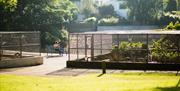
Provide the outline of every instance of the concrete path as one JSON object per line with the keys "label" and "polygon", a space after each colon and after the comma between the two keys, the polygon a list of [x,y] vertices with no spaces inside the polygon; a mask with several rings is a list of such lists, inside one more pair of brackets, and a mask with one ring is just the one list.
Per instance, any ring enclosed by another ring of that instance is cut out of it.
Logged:
{"label": "concrete path", "polygon": [[41,65],[36,66],[24,67],[14,68],[0,69],[0,74],[10,74],[25,75],[45,75],[58,70],[62,69],[66,67],[66,61],[68,60],[68,56],[66,55],[65,55],[62,57],[58,56],[57,54],[53,54],[53,56],[52,57],[48,57],[48,59],[45,55],[47,54],[42,54],[42,55],[44,59],[44,63]]}
{"label": "concrete path", "polygon": [[[44,64],[36,66],[24,67],[14,68],[0,69],[0,74],[7,74],[24,75],[41,76],[78,76],[86,74],[90,74],[95,73],[100,75],[101,77],[102,70],[100,69],[76,69],[66,68],[66,61],[68,60],[68,56],[66,55],[65,55],[62,57],[58,56],[58,54],[53,54],[52,57],[48,57],[47,59],[46,54],[42,54],[42,55],[44,58]],[[106,72],[109,74],[114,73],[118,73],[135,72],[144,73],[144,71],[140,70],[142,71],[137,71],[131,70],[133,71],[121,70],[107,70]],[[149,71],[147,72],[152,72],[169,73],[168,71]],[[172,73],[176,74],[178,72],[176,71],[171,72],[173,71],[169,72]]]}

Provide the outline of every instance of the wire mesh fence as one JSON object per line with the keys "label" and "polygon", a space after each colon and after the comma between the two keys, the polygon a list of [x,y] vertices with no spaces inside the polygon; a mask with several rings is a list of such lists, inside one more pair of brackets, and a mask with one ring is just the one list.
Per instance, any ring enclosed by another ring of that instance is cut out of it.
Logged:
{"label": "wire mesh fence", "polygon": [[40,40],[40,32],[36,31],[31,31],[33,32],[0,32],[0,60],[6,60],[14,58],[20,58],[32,56],[39,56],[40,54],[40,47],[41,49]]}
{"label": "wire mesh fence", "polygon": [[142,33],[135,33],[131,32],[133,33],[71,33],[69,36],[69,61],[73,61],[71,60],[78,61],[101,61],[105,60],[110,62],[141,63],[180,63],[180,32],[162,32]]}

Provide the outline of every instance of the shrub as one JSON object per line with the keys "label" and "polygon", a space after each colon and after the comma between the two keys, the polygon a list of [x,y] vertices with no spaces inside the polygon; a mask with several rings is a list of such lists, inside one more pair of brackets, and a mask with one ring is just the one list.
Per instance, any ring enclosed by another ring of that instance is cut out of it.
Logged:
{"label": "shrub", "polygon": [[95,18],[97,17],[90,17],[86,19],[83,21],[86,23],[95,23],[97,19]]}
{"label": "shrub", "polygon": [[171,62],[175,61],[174,62],[176,61],[178,56],[178,52],[177,51],[173,51],[169,49],[177,49],[177,46],[175,42],[169,39],[165,36],[164,37],[160,39],[157,41],[153,41],[152,47],[152,51],[151,54],[153,58],[153,60],[159,62],[163,63],[167,62]]}
{"label": "shrub", "polygon": [[105,18],[103,18],[98,21],[98,25],[102,25],[106,26],[111,25],[117,25],[119,23],[119,19],[115,17],[111,16],[113,17]]}
{"label": "shrub", "polygon": [[[112,60],[116,61],[119,60],[127,60],[128,57],[132,58],[131,61],[136,59],[137,58],[143,57],[144,58],[146,54],[147,53],[145,53],[142,51],[137,49],[142,49],[146,47],[146,45],[140,42],[130,42],[132,43],[126,42],[121,42],[119,46],[120,47],[113,47],[113,49],[111,53],[112,57]],[[135,50],[136,49],[138,50]]]}
{"label": "shrub", "polygon": [[101,16],[102,17],[113,16],[115,14],[114,7],[111,5],[102,5],[104,6],[100,6],[99,9],[98,7],[99,13]]}
{"label": "shrub", "polygon": [[180,30],[180,23],[178,23],[178,22],[174,24],[171,22],[170,21],[169,26],[168,24],[165,28],[165,30]]}
{"label": "shrub", "polygon": [[[153,41],[152,46],[152,56],[155,61],[164,63],[165,62],[178,62],[178,53],[177,48],[178,50],[180,36],[178,35],[166,35],[162,36],[162,38],[156,41]],[[180,30],[180,23],[175,23],[174,25],[171,21],[171,23],[168,24],[170,25],[167,25],[164,31],[171,30]]]}

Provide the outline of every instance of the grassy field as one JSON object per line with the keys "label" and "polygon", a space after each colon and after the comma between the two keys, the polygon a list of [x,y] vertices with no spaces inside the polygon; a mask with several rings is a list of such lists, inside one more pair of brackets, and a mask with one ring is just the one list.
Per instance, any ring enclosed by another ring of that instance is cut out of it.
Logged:
{"label": "grassy field", "polygon": [[100,74],[91,74],[80,76],[75,77],[67,76],[55,76],[57,77],[51,76],[40,77],[38,76],[27,76],[7,75],[0,75],[0,91],[180,91],[180,76],[175,76],[175,74],[159,73],[120,73],[118,74],[106,74],[99,77],[97,76]]}

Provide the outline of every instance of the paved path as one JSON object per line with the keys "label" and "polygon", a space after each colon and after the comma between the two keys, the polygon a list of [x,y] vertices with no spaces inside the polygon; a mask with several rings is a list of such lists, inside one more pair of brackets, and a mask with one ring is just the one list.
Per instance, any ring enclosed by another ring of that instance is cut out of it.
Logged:
{"label": "paved path", "polygon": [[[99,70],[95,69],[76,69],[66,68],[66,61],[68,60],[68,56],[64,55],[63,57],[59,57],[57,54],[52,57],[48,57],[48,59],[45,55],[47,54],[43,54],[44,59],[44,63],[42,65],[26,67],[13,68],[1,69],[0,70],[0,74],[7,74],[24,75],[41,76],[77,76],[86,74],[93,73],[101,74],[102,72],[102,71],[100,68]],[[118,73],[131,72],[135,72],[144,73],[144,71],[135,71],[119,70],[107,70],[107,73]],[[160,71],[161,73],[163,72],[167,73],[169,71]],[[147,71],[150,72],[160,72],[158,71]],[[169,73],[178,73],[175,71],[171,72]]]}
{"label": "paved path", "polygon": [[68,56],[66,55],[65,55],[62,57],[59,56],[55,54],[54,53],[53,57],[48,57],[48,59],[45,55],[47,54],[43,54],[44,59],[44,63],[41,65],[36,66],[24,67],[14,68],[0,69],[0,74],[10,74],[25,75],[45,75],[55,71],[58,70],[62,69],[66,67],[66,61],[68,60]]}

